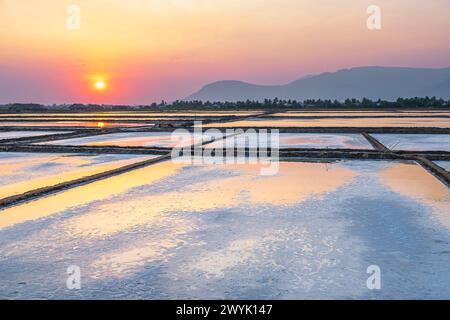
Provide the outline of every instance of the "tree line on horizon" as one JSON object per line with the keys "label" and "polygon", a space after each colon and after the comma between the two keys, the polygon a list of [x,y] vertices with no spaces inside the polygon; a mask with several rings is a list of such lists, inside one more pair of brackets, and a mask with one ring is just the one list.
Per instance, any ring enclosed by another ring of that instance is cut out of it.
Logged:
{"label": "tree line on horizon", "polygon": [[229,109],[290,109],[313,108],[329,109],[350,108],[372,109],[422,108],[422,109],[433,108],[450,108],[450,100],[445,100],[441,98],[431,97],[415,97],[413,98],[399,98],[395,101],[375,100],[364,98],[360,100],[353,98],[342,101],[323,99],[309,99],[302,101],[287,99],[266,99],[262,101],[248,100],[244,101],[230,102],[192,101],[177,100],[171,103],[163,101],[159,103],[153,103],[149,105],[111,105],[89,104],[76,104],[48,105],[32,103],[16,103],[0,105],[0,110],[17,112],[26,111],[36,111],[40,112],[60,110],[75,111],[99,111],[118,110],[122,109],[127,110],[172,110],[187,109],[192,110],[199,109],[218,110]]}
{"label": "tree line on horizon", "polygon": [[364,98],[360,100],[353,98],[342,101],[325,99],[309,99],[302,101],[287,99],[266,99],[263,101],[258,101],[250,100],[234,102],[184,101],[177,100],[170,104],[162,102],[161,104],[152,106],[167,106],[189,108],[194,108],[199,106],[221,108],[246,108],[250,109],[293,108],[375,108],[446,108],[450,107],[450,101],[434,97],[416,97],[412,98],[399,98],[395,101],[388,101],[379,99],[375,100]]}

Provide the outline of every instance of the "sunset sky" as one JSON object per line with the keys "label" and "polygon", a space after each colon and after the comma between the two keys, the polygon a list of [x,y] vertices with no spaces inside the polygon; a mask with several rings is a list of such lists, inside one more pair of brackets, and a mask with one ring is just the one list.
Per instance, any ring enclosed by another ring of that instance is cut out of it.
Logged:
{"label": "sunset sky", "polygon": [[[262,84],[283,84],[305,75],[357,66],[372,65],[426,67],[450,67],[450,0],[339,0],[99,0],[0,0],[0,102],[82,103],[146,104],[163,99],[170,100],[186,97],[207,83],[218,80],[233,79]],[[380,5],[382,12],[382,29],[378,31],[367,30],[367,7],[372,4]],[[68,18],[67,7],[72,4],[81,7],[81,30],[70,30],[66,24]]]}

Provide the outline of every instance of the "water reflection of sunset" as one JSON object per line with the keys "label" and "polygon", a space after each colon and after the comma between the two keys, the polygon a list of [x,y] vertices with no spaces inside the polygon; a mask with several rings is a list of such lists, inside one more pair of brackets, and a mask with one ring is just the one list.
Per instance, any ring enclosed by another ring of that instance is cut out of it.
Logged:
{"label": "water reflection of sunset", "polygon": [[[80,188],[69,190],[49,199],[45,198],[17,207],[6,209],[0,218],[0,227],[6,227],[18,223],[54,214],[75,206],[89,203],[95,199],[111,199],[105,203],[94,203],[92,209],[80,216],[73,217],[67,221],[67,226],[73,234],[91,236],[101,236],[124,231],[138,225],[150,223],[162,215],[171,211],[178,212],[182,211],[201,212],[206,210],[238,206],[248,203],[254,205],[274,203],[274,205],[298,203],[313,195],[332,191],[356,175],[351,170],[340,168],[327,168],[324,164],[296,163],[282,163],[280,173],[272,177],[258,177],[260,166],[246,165],[224,166],[222,170],[230,170],[235,173],[233,177],[220,180],[220,184],[213,180],[207,183],[194,183],[181,192],[164,192],[159,194],[140,196],[133,196],[131,200],[125,200],[115,201],[111,196],[126,192],[132,188],[148,184],[176,173],[181,167],[170,163],[163,163],[154,166],[138,170],[102,181],[95,182]],[[124,201],[128,202],[127,210],[123,211]],[[46,208],[41,210],[35,208]]]}
{"label": "water reflection of sunset", "polygon": [[[123,160],[119,157],[113,161],[108,161],[96,163],[97,157],[62,155],[64,156],[44,155],[39,156],[21,157],[19,162],[14,157],[4,160],[0,160],[0,164],[2,168],[2,172],[0,175],[3,179],[7,179],[11,182],[5,185],[0,184],[0,198],[4,198],[23,193],[28,191],[58,184],[67,181],[73,180],[113,169],[143,160],[149,158],[144,156],[133,156]],[[37,172],[32,171],[37,167],[41,167]],[[51,162],[53,165],[46,165]]]}
{"label": "water reflection of sunset", "polygon": [[107,199],[127,190],[131,188],[154,182],[176,172],[178,167],[167,163],[163,166],[156,166],[150,168],[146,168],[133,171],[126,174],[119,175],[105,180],[101,180],[84,186],[68,190],[54,196],[43,198],[20,205],[5,209],[0,216],[0,228],[4,228],[12,226],[16,224],[38,219],[56,214],[68,209],[103,199]]}
{"label": "water reflection of sunset", "polygon": [[[221,298],[237,285],[251,286],[264,273],[277,280],[274,291],[286,286],[290,289],[285,297],[298,297],[315,283],[330,285],[326,275],[347,272],[344,277],[337,277],[331,285],[346,286],[375,257],[384,263],[391,263],[411,247],[413,256],[399,259],[418,259],[414,245],[405,244],[404,233],[387,232],[375,223],[379,219],[389,224],[397,222],[396,214],[408,217],[412,213],[420,226],[429,224],[429,212],[439,203],[445,209],[446,195],[440,191],[439,186],[428,182],[429,175],[416,165],[378,161],[348,161],[329,164],[319,163],[282,162],[277,176],[260,177],[260,165],[216,165],[186,166],[165,162],[76,188],[3,210],[0,215],[0,231],[13,234],[12,240],[0,245],[2,256],[39,268],[38,279],[49,277],[45,271],[71,263],[82,263],[86,286],[95,289],[111,285],[113,289],[104,294],[120,296],[124,291],[154,297],[173,295],[211,297],[205,288],[213,288]],[[415,192],[404,192],[395,184],[411,184]],[[366,246],[374,236],[381,244],[379,249]],[[418,227],[407,224],[398,227],[416,232]],[[272,269],[278,264],[286,266],[283,273]],[[291,276],[293,272],[302,275],[301,279]],[[390,182],[393,192],[385,191]],[[413,187],[421,183],[425,185],[423,189]],[[424,268],[417,272],[428,272],[426,262]],[[427,254],[421,262],[431,261]],[[184,286],[196,282],[198,287]],[[91,291],[83,291],[83,295],[90,295]]]}
{"label": "water reflection of sunset", "polygon": [[450,229],[450,190],[434,177],[419,165],[411,164],[394,164],[381,172],[380,176],[383,182],[392,190],[412,199],[423,203],[432,208],[433,212],[443,225]]}

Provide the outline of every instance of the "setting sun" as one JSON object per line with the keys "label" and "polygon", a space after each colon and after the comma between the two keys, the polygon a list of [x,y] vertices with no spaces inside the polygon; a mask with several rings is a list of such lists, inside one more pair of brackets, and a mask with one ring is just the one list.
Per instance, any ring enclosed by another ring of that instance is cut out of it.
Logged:
{"label": "setting sun", "polygon": [[104,81],[98,80],[100,81],[96,81],[95,84],[95,88],[98,90],[104,90],[106,87],[106,83]]}

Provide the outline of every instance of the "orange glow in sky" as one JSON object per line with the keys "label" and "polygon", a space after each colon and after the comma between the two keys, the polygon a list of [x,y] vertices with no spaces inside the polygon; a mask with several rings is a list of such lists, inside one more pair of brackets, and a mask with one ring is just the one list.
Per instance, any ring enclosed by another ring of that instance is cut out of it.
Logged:
{"label": "orange glow in sky", "polygon": [[[222,80],[239,80],[261,84],[284,84],[307,75],[360,66],[450,67],[450,41],[448,41],[450,2],[446,0],[376,0],[382,11],[382,30],[372,32],[366,28],[367,7],[374,2],[370,0],[342,0],[338,2],[327,0],[185,0],[181,1],[169,0],[51,0],[29,1],[1,0],[0,5],[0,102],[82,103],[147,104],[155,101],[181,99],[193,93],[207,83]],[[67,28],[68,7],[75,3],[80,9],[80,29]],[[99,71],[99,79],[91,76]]]}

